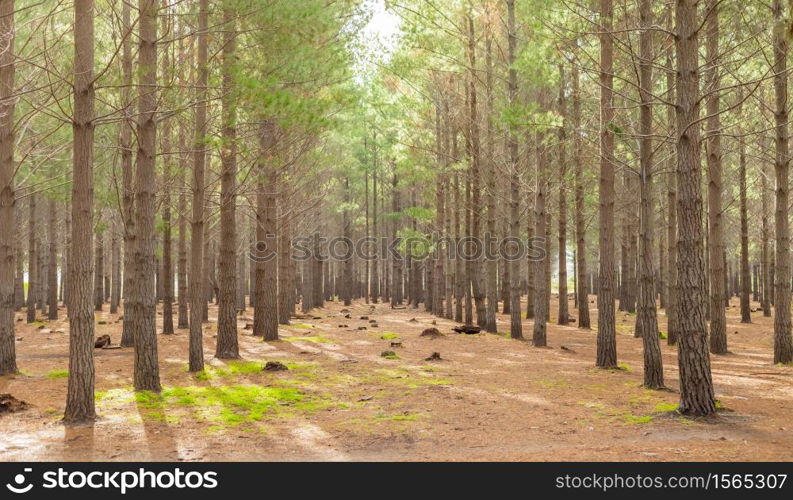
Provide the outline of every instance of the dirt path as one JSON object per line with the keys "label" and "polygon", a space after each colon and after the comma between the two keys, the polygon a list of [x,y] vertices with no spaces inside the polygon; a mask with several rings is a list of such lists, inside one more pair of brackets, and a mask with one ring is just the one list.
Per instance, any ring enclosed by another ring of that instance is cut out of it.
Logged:
{"label": "dirt path", "polygon": [[[25,411],[0,416],[0,460],[528,460],[792,460],[793,456],[790,416],[793,405],[793,368],[772,365],[772,320],[755,313],[753,325],[740,325],[736,303],[727,311],[731,355],[713,357],[713,377],[722,411],[714,422],[697,421],[669,415],[678,398],[675,392],[654,392],[641,388],[641,342],[632,335],[633,315],[618,313],[618,354],[624,370],[606,371],[594,368],[595,332],[549,324],[549,347],[540,349],[500,334],[459,335],[451,332],[452,322],[432,317],[420,309],[394,309],[357,303],[347,309],[336,303],[281,328],[282,341],[266,344],[242,329],[249,318],[239,317],[241,349],[245,362],[213,361],[215,320],[205,325],[207,372],[196,376],[186,372],[187,331],[159,337],[163,397],[131,392],[132,349],[96,350],[99,419],[93,427],[67,428],[60,423],[65,397],[68,339],[67,322],[17,323],[20,376],[0,378],[0,393],[8,392],[32,405]],[[677,389],[676,349],[663,343],[666,385]],[[117,345],[121,326],[117,317],[103,312],[98,318],[97,335],[108,333]],[[289,371],[262,372],[261,365],[270,359],[286,363]],[[422,330],[433,325],[447,335],[437,339],[419,337]],[[440,352],[442,361],[424,361],[432,352]],[[383,350],[394,350],[396,359],[380,357]],[[499,328],[508,329],[508,317],[499,316]]]}

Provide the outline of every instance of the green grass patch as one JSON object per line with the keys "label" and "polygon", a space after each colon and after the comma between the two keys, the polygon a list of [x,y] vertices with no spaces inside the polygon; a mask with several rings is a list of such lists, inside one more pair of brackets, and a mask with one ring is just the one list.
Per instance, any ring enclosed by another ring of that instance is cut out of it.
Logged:
{"label": "green grass patch", "polygon": [[46,377],[50,379],[57,379],[68,378],[69,373],[68,370],[52,370],[46,374]]}
{"label": "green grass patch", "polygon": [[297,324],[293,324],[289,325],[290,327],[298,329],[311,329],[315,328],[315,325],[313,325],[305,323],[295,323]]}
{"label": "green grass patch", "polygon": [[326,407],[328,403],[309,396],[294,387],[265,387],[257,385],[233,385],[214,387],[180,386],[164,388],[161,394],[143,391],[136,394],[135,399],[139,408],[146,410],[155,410],[154,419],[164,406],[184,407],[191,410],[194,418],[224,427],[235,427],[258,422],[266,418],[289,416],[292,412],[310,412]]}
{"label": "green grass patch", "polygon": [[657,412],[669,412],[677,410],[679,404],[673,403],[659,402],[661,403],[656,404],[654,410]]}
{"label": "green grass patch", "polygon": [[618,369],[623,371],[630,372],[632,371],[632,368],[626,363],[619,363],[618,365]]}
{"label": "green grass patch", "polygon": [[654,418],[650,415],[643,415],[639,416],[627,413],[621,415],[623,419],[626,423],[635,425],[636,424],[642,424],[649,423]]}
{"label": "green grass patch", "polygon": [[398,334],[389,332],[386,332],[380,335],[380,339],[385,340],[391,340],[399,338]]}
{"label": "green grass patch", "polygon": [[203,371],[194,373],[194,377],[200,381],[207,381],[219,378],[230,378],[242,375],[246,375],[260,373],[263,368],[263,364],[259,362],[245,361],[232,361],[223,366],[212,366],[206,367]]}
{"label": "green grass patch", "polygon": [[307,336],[303,337],[285,337],[281,339],[288,342],[299,342],[301,341],[319,343],[332,343],[332,339],[320,336]]}

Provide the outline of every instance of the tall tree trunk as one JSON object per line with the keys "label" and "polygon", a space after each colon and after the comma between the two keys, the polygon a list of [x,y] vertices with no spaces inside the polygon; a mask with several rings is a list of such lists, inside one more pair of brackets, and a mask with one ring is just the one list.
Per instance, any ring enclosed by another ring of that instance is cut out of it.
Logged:
{"label": "tall tree trunk", "polygon": [[[510,247],[514,250],[519,236],[519,225],[520,181],[518,161],[518,153],[517,132],[514,125],[510,122],[507,141],[510,194],[509,199],[509,236],[513,243]],[[520,308],[520,260],[515,257],[506,261],[505,265],[509,267],[510,334],[513,339],[523,339]],[[508,49],[508,79],[507,83],[508,103],[510,107],[516,106],[518,89],[517,74],[515,67],[517,36],[515,21],[515,9],[514,0],[506,0],[508,14],[507,25]]]}
{"label": "tall tree trunk", "polygon": [[223,12],[224,30],[222,56],[222,118],[221,133],[222,141],[221,158],[220,229],[221,233],[220,244],[218,313],[218,331],[215,357],[222,359],[239,359],[239,352],[237,328],[237,264],[236,197],[237,153],[236,134],[236,96],[234,92],[234,73],[236,61],[236,13],[231,8],[229,2],[223,2]]}
{"label": "tall tree trunk", "polygon": [[775,176],[776,180],[775,195],[775,226],[776,242],[774,284],[774,363],[790,363],[793,359],[793,337],[791,333],[791,291],[789,211],[789,179],[788,90],[787,64],[788,50],[788,41],[785,28],[786,18],[781,0],[773,0],[773,10],[775,26],[773,30],[774,72],[774,81],[776,104],[774,115],[775,119]]}
{"label": "tall tree trunk", "polygon": [[0,234],[4,235],[0,241],[0,376],[17,372],[15,345],[16,341],[14,315],[16,302],[15,297],[15,281],[16,265],[15,258],[19,258],[14,247],[17,239],[11,236],[16,233],[15,210],[14,174],[16,168],[14,157],[14,123],[15,100],[14,83],[15,79],[14,52],[14,15],[15,9],[13,0],[0,2]]}
{"label": "tall tree trunk", "polygon": [[254,307],[254,317],[253,334],[263,337],[264,341],[278,340],[277,268],[276,199],[276,174],[273,162],[275,142],[276,125],[273,119],[265,119],[260,132],[260,153],[259,176],[257,180],[256,237],[257,256],[256,263],[256,299]]}
{"label": "tall tree trunk", "polygon": [[[741,126],[738,131],[739,177],[740,217],[741,236],[740,243],[740,278],[739,283],[741,323],[751,323],[750,294],[751,289],[750,282],[749,253],[749,237],[748,220],[747,197],[747,175],[746,146],[743,128]],[[742,116],[742,106],[738,105],[737,116]],[[739,101],[743,101],[743,92],[739,91],[738,97]]]}
{"label": "tall tree trunk", "polygon": [[110,314],[117,314],[121,296],[121,256],[118,238],[119,231],[117,218],[113,217],[112,233],[111,240],[112,270],[112,287],[110,305]]}
{"label": "tall tree trunk", "polygon": [[612,128],[613,110],[613,42],[612,36],[613,16],[613,0],[600,0],[600,170],[599,193],[599,247],[600,251],[599,274],[599,290],[597,296],[598,307],[597,366],[603,368],[617,368],[617,363],[614,294],[615,271],[614,266],[614,215],[615,193],[614,136]]}
{"label": "tall tree trunk", "polygon": [[279,201],[280,208],[277,226],[278,242],[278,319],[280,324],[289,324],[294,302],[293,291],[293,281],[291,278],[290,268],[292,264],[290,252],[291,248],[291,223],[289,211],[287,209],[287,197],[283,190],[280,194]]}
{"label": "tall tree trunk", "polygon": [[772,285],[771,283],[769,247],[769,213],[768,190],[768,180],[771,176],[766,162],[762,162],[760,174],[761,188],[761,208],[762,212],[761,229],[762,248],[761,249],[761,265],[759,281],[761,281],[761,286],[755,287],[755,290],[762,287],[762,293],[761,302],[764,317],[771,317],[771,308]]}
{"label": "tall tree trunk", "polygon": [[558,319],[558,324],[567,325],[569,321],[567,274],[567,160],[565,155],[566,139],[567,114],[565,93],[566,87],[564,71],[564,67],[560,64],[560,88],[558,100],[559,112],[562,118],[562,123],[558,130],[558,136],[559,142],[558,149],[559,177],[560,181],[558,202],[559,216],[558,227],[559,231],[558,240],[558,296],[559,300]]}
{"label": "tall tree trunk", "polygon": [[38,265],[35,229],[36,231],[36,193],[30,193],[29,200],[28,247],[28,284],[26,306],[26,317],[27,323],[33,323],[36,319],[36,296],[38,292]]}
{"label": "tall tree trunk", "polygon": [[[547,346],[546,330],[549,314],[548,303],[549,291],[549,280],[548,265],[551,259],[550,246],[550,241],[546,238],[541,249],[543,257],[534,261],[534,320],[532,342],[535,347]],[[534,235],[547,235],[549,227],[547,226],[549,219],[546,207],[548,194],[547,182],[548,170],[547,151],[544,138],[544,133],[538,133],[536,141],[537,153],[536,187],[534,205],[534,218],[535,226]]]}
{"label": "tall tree trunk", "polygon": [[373,156],[372,179],[372,233],[375,239],[375,243],[372,248],[373,254],[373,259],[371,265],[370,286],[371,302],[375,304],[378,303],[380,294],[379,257],[379,248],[378,213],[378,152],[376,138],[376,132],[373,136]]}
{"label": "tall tree trunk", "polygon": [[132,312],[135,330],[134,339],[135,351],[134,386],[136,390],[160,391],[160,384],[155,323],[156,314],[155,263],[154,243],[155,237],[154,225],[156,185],[155,160],[156,156],[157,66],[157,0],[139,0],[139,51],[138,124],[137,128],[138,146],[136,170],[135,214],[136,220],[136,240],[134,246],[134,280],[132,286]]}
{"label": "tall tree trunk", "polygon": [[95,259],[94,282],[94,307],[95,311],[102,311],[104,299],[103,276],[104,263],[103,252],[104,243],[103,242],[104,233],[98,229],[95,233]]}
{"label": "tall tree trunk", "polygon": [[206,156],[205,137],[207,133],[207,110],[206,106],[208,79],[207,53],[208,23],[208,0],[199,0],[199,22],[198,33],[196,97],[195,130],[193,145],[194,153],[192,189],[192,207],[189,286],[190,301],[189,314],[189,371],[196,372],[204,369],[203,346],[203,332],[202,328],[203,310],[206,304],[204,276],[204,250],[203,243],[204,239],[205,169]]}
{"label": "tall tree trunk", "polygon": [[581,100],[579,70],[577,64],[573,62],[572,66],[573,106],[573,131],[574,135],[573,144],[574,151],[573,156],[574,167],[575,201],[576,262],[578,322],[578,327],[589,329],[591,325],[590,320],[587,282],[588,272],[586,254],[586,235],[583,175],[581,113]]}
{"label": "tall tree trunk", "polygon": [[68,423],[79,423],[95,419],[94,318],[92,299],[92,283],[93,192],[94,78],[94,0],[75,0],[74,36],[75,42],[74,67],[73,163],[72,187],[72,229],[69,271],[70,305],[69,332],[69,372],[64,420]]}
{"label": "tall tree trunk", "polygon": [[[123,313],[121,347],[132,347],[134,343],[134,329],[132,309],[132,281],[135,273],[133,256],[135,243],[134,190],[133,144],[132,131],[134,113],[132,104],[133,66],[131,41],[133,35],[123,36],[122,45],[122,76],[121,99],[124,110],[124,116],[120,125],[120,135],[119,140],[121,153],[122,187],[123,247],[124,254],[123,271]],[[122,5],[122,24],[125,34],[132,30],[131,17],[131,2],[124,1]]]}
{"label": "tall tree trunk", "polygon": [[705,266],[703,260],[703,246],[699,108],[698,28],[700,24],[697,13],[697,0],[677,0],[676,9],[677,99],[676,103],[677,133],[677,167],[678,195],[677,206],[679,226],[678,245],[679,293],[679,336],[678,359],[680,378],[680,413],[695,415],[708,415],[715,412],[715,405],[707,340],[707,327],[705,309]]}
{"label": "tall tree trunk", "polygon": [[[392,258],[391,293],[391,307],[403,304],[403,279],[402,272],[404,256],[400,252]],[[398,222],[402,217],[397,218],[397,214],[401,211],[400,193],[398,185],[398,177],[394,168],[392,180],[392,210],[395,215],[391,223],[392,233],[391,235],[392,241],[396,241],[398,234]]]}
{"label": "tall tree trunk", "polygon": [[[676,145],[672,145],[668,154],[667,199],[668,214],[667,229],[667,257],[668,261],[667,296],[667,337],[668,345],[675,345],[680,331],[679,318],[679,299],[680,295],[678,283],[678,261],[677,257],[678,247],[677,220],[677,199],[676,152]],[[676,96],[674,86],[674,75],[671,56],[667,56],[666,73],[667,101],[675,102]],[[670,137],[674,136],[676,110],[673,105],[668,105],[666,118],[670,131]]]}
{"label": "tall tree trunk", "polygon": [[492,32],[488,29],[486,39],[486,135],[485,144],[486,148],[485,161],[487,220],[487,232],[484,242],[486,246],[486,282],[485,286],[487,298],[485,330],[492,333],[497,333],[496,314],[498,306],[498,286],[497,277],[498,271],[497,248],[490,248],[496,243],[496,222],[497,218],[496,207],[496,162],[494,158],[495,148],[493,126],[494,101],[493,90]]}
{"label": "tall tree trunk", "polygon": [[58,319],[58,286],[57,263],[57,240],[58,236],[57,227],[57,218],[56,203],[54,199],[49,199],[49,216],[48,247],[49,252],[48,259],[48,303],[49,307],[48,312],[48,320],[54,320]]}
{"label": "tall tree trunk", "polygon": [[720,74],[718,38],[719,38],[719,0],[708,0],[706,6],[708,17],[706,24],[706,50],[709,69],[706,85],[707,97],[706,101],[707,127],[708,213],[709,245],[708,245],[710,269],[710,351],[715,354],[727,354],[726,316],[724,302],[726,293],[725,286],[725,271],[723,257],[724,249],[722,197],[722,164],[720,106]]}
{"label": "tall tree trunk", "polygon": [[639,6],[641,31],[640,38],[639,89],[641,106],[640,111],[640,217],[640,237],[639,241],[640,271],[637,324],[636,332],[643,338],[644,386],[651,389],[658,389],[664,387],[662,359],[659,341],[655,293],[653,251],[653,198],[652,92],[653,88],[652,69],[653,62],[652,41],[653,37],[651,0],[640,0]]}
{"label": "tall tree trunk", "polygon": [[177,244],[177,278],[178,300],[177,328],[182,329],[189,328],[188,306],[187,257],[187,203],[185,173],[188,168],[188,159],[186,153],[186,133],[184,124],[180,121],[179,130],[179,149],[182,153],[178,156],[180,160],[179,171],[178,222],[179,234]]}

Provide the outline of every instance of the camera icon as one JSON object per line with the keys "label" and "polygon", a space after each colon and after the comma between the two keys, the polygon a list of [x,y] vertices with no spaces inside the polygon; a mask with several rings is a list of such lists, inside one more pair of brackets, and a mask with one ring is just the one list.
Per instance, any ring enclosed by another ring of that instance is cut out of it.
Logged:
{"label": "camera icon", "polygon": [[[25,474],[19,473],[14,476],[13,484],[7,483],[6,486],[10,491],[17,494],[26,493],[33,488],[33,484],[29,484],[25,485],[26,479]],[[32,468],[24,468],[23,472],[28,473],[32,472]]]}

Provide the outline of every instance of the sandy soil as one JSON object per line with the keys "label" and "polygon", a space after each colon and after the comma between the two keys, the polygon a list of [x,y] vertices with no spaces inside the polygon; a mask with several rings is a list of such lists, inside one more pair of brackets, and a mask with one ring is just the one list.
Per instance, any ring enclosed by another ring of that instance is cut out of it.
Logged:
{"label": "sandy soil", "polygon": [[[624,369],[611,371],[594,368],[595,332],[570,326],[548,325],[549,348],[539,348],[495,334],[462,335],[451,332],[452,322],[435,318],[420,309],[392,309],[387,305],[353,304],[346,319],[343,305],[336,303],[281,328],[281,342],[264,343],[243,329],[252,311],[239,317],[241,351],[246,363],[225,363],[213,359],[216,325],[213,317],[205,327],[206,373],[197,376],[186,371],[187,330],[172,336],[158,335],[163,398],[132,393],[132,349],[96,350],[98,418],[94,426],[67,427],[60,423],[65,400],[69,324],[62,320],[28,325],[17,315],[20,375],[0,378],[0,393],[9,392],[32,406],[23,412],[0,416],[0,460],[104,461],[287,460],[523,460],[646,461],[669,460],[792,460],[793,368],[772,365],[772,321],[757,312],[751,324],[739,324],[737,301],[727,310],[731,355],[712,357],[715,388],[722,409],[716,419],[706,421],[683,418],[670,412],[677,400],[676,348],[663,344],[665,379],[672,392],[642,389],[641,341],[632,336],[633,315],[618,313],[618,355]],[[121,325],[116,315],[97,313],[97,335],[109,334],[117,346]],[[260,365],[273,359],[287,364],[289,371],[260,371]],[[447,335],[437,339],[419,337],[422,330],[434,325]],[[499,331],[508,331],[508,317],[499,315]],[[432,352],[440,352],[442,361],[424,361]],[[383,350],[395,351],[396,360],[380,356]],[[524,320],[524,331],[530,336],[531,321]]]}

